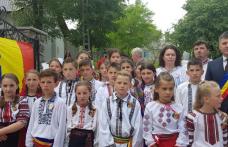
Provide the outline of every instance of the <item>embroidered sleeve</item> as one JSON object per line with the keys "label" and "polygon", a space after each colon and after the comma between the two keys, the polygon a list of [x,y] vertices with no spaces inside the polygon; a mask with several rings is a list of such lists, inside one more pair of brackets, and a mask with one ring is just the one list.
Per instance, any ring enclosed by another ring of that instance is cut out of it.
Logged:
{"label": "embroidered sleeve", "polygon": [[228,146],[228,123],[227,125],[228,121],[228,117],[226,113],[219,111],[219,115],[222,121],[221,128],[222,128],[223,136],[223,141],[224,147]]}
{"label": "embroidered sleeve", "polygon": [[151,106],[149,102],[146,106],[143,119],[143,137],[145,140],[145,142],[147,146],[151,146],[155,144],[156,144],[156,143],[152,134],[153,130],[153,126],[154,127],[152,122],[153,122],[152,112],[150,110]]}
{"label": "embroidered sleeve", "polygon": [[19,102],[19,106],[18,107],[19,111],[16,117],[16,120],[19,121],[24,121],[22,122],[27,123],[29,119],[30,115],[29,108],[28,104],[26,100],[21,100],[23,101]]}
{"label": "embroidered sleeve", "polygon": [[194,130],[195,132],[194,120],[195,114],[193,113],[189,113],[186,118],[186,124],[188,132],[189,138],[189,146],[192,146],[194,139]]}

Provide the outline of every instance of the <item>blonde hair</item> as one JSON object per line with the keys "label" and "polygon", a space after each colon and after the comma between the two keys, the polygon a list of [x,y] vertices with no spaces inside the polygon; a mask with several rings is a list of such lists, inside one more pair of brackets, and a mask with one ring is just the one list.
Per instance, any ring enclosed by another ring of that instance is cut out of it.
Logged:
{"label": "blonde hair", "polygon": [[132,75],[128,72],[124,70],[122,70],[118,72],[116,77],[121,76],[123,76],[128,77],[130,82],[131,82],[132,78]]}
{"label": "blonde hair", "polygon": [[212,81],[205,81],[207,80],[200,82],[197,89],[196,93],[196,97],[195,97],[196,99],[194,104],[194,108],[195,110],[199,110],[204,104],[204,99],[202,98],[207,97],[211,95],[211,89],[214,88],[218,88],[219,90],[219,86],[216,82]]}

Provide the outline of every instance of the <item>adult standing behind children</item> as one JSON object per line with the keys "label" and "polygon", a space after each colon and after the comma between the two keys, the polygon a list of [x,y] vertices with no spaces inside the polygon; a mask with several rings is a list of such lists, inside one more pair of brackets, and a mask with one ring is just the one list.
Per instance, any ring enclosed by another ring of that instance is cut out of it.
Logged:
{"label": "adult standing behind children", "polygon": [[175,81],[175,85],[177,86],[182,83],[186,81],[187,79],[186,72],[185,68],[181,66],[181,55],[179,51],[176,46],[172,45],[166,45],[162,50],[159,56],[159,65],[160,67],[156,69],[157,75],[158,75],[162,72],[168,72],[173,76]]}
{"label": "adult standing behind children", "polygon": [[[208,63],[207,71],[206,74],[205,79],[208,80],[212,80],[216,82],[220,85],[220,89],[221,88],[224,86],[220,83],[225,83],[222,81],[226,81],[228,80],[223,77],[225,77],[225,73],[228,73],[228,63],[227,65],[228,59],[228,31],[222,33],[219,38],[219,49],[222,54],[222,56]],[[221,106],[221,110],[227,113],[228,113],[228,100],[226,97]]]}
{"label": "adult standing behind children", "polygon": [[193,50],[194,58],[195,58],[201,61],[202,63],[204,72],[202,76],[202,80],[206,79],[205,78],[207,68],[209,61],[210,61],[212,60],[208,58],[209,54],[209,46],[207,42],[199,40],[200,41],[196,41],[193,45]]}

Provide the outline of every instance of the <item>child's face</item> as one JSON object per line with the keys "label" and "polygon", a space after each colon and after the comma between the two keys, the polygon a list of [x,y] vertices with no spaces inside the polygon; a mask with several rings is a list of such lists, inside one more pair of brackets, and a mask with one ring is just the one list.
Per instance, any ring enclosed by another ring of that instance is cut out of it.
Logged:
{"label": "child's face", "polygon": [[81,53],[78,57],[77,61],[78,65],[82,60],[89,59],[89,56],[87,54],[83,53]]}
{"label": "child's face", "polygon": [[27,81],[25,81],[28,88],[28,90],[37,90],[39,85],[39,79],[38,75],[37,75],[33,73],[28,73],[25,80]]}
{"label": "child's face", "polygon": [[206,101],[206,103],[207,103],[213,108],[217,110],[218,109],[221,107],[221,101],[222,103],[221,97],[221,93],[219,88],[217,87],[212,87],[210,91],[210,95]]}
{"label": "child's face", "polygon": [[8,97],[6,98],[11,97],[11,98],[15,97],[16,93],[16,91],[18,88],[18,86],[15,81],[9,78],[5,78],[2,80],[1,87],[4,94],[4,97]]}
{"label": "child's face", "polygon": [[198,65],[190,65],[188,70],[186,71],[188,72],[186,72],[189,77],[190,81],[193,83],[199,83],[201,81],[201,77],[203,74],[203,69]]}
{"label": "child's face", "polygon": [[141,79],[141,75],[140,68],[141,70],[141,65],[138,65],[135,70],[136,76],[138,79]]}
{"label": "child's face", "polygon": [[80,73],[83,78],[83,79],[88,81],[92,79],[93,77],[93,69],[88,65],[84,66],[81,66],[80,71]]}
{"label": "child's face", "polygon": [[172,96],[173,98],[174,92],[174,82],[170,81],[167,81],[161,80],[158,87],[155,88],[155,92],[157,92],[159,96],[159,101],[162,103],[170,103],[171,101]]}
{"label": "child's face", "polygon": [[107,69],[105,65],[106,64],[101,64],[100,68],[99,69],[100,73],[102,76],[103,77],[107,78],[108,74],[107,76]]}
{"label": "child's face", "polygon": [[52,96],[54,92],[54,88],[57,86],[57,82],[53,79],[55,78],[51,76],[49,77],[42,77],[40,80],[40,86],[45,97],[46,96]]}
{"label": "child's face", "polygon": [[114,82],[116,80],[117,74],[117,69],[112,67],[111,66],[108,70],[108,79],[110,82]]}
{"label": "child's face", "polygon": [[133,67],[128,63],[122,63],[121,66],[121,70],[124,70],[130,73],[133,71]]}
{"label": "child's face", "polygon": [[121,97],[121,98],[126,96],[128,92],[129,88],[130,90],[131,85],[129,77],[127,76],[118,75],[114,85],[115,90],[117,94],[117,96]]}
{"label": "child's face", "polygon": [[67,63],[63,65],[63,74],[66,80],[75,80],[76,78],[76,69],[72,63]]}
{"label": "child's face", "polygon": [[154,80],[155,75],[152,70],[147,69],[143,69],[141,72],[141,74],[142,80],[146,83],[144,84],[149,84],[153,82]]}
{"label": "child's face", "polygon": [[60,73],[62,71],[61,66],[58,62],[54,61],[52,61],[49,66],[50,69],[56,71],[54,72]]}
{"label": "child's face", "polygon": [[77,102],[79,106],[87,106],[89,102],[90,92],[87,86],[78,86],[76,90],[76,92]]}
{"label": "child's face", "polygon": [[118,52],[114,52],[111,56],[110,59],[110,63],[116,62],[114,63],[120,63],[121,62],[121,58],[119,53]]}

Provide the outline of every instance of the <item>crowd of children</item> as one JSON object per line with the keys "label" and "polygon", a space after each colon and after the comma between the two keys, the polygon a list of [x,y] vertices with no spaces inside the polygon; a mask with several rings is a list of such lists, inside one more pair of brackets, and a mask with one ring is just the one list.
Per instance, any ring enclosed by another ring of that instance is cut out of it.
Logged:
{"label": "crowd of children", "polygon": [[187,68],[180,65],[179,55],[175,46],[166,46],[162,51],[160,57],[160,67],[156,69],[154,65],[146,61],[141,61],[135,64],[130,58],[122,57],[118,49],[110,49],[107,58],[103,57],[97,63],[98,77],[95,73],[94,67],[87,52],[83,51],[79,52],[76,58],[66,57],[62,63],[57,59],[52,59],[49,63],[49,69],[42,70],[40,73],[32,69],[26,73],[25,80],[26,89],[20,97],[19,92],[19,82],[17,77],[13,73],[9,73],[2,76],[1,83],[0,112],[0,147],[109,147],[185,147],[189,146],[196,147],[228,147],[228,129],[227,125],[228,119],[227,114],[219,110],[222,102],[219,85],[215,82],[203,80],[202,76],[204,72],[201,61],[195,59],[188,61]]}

